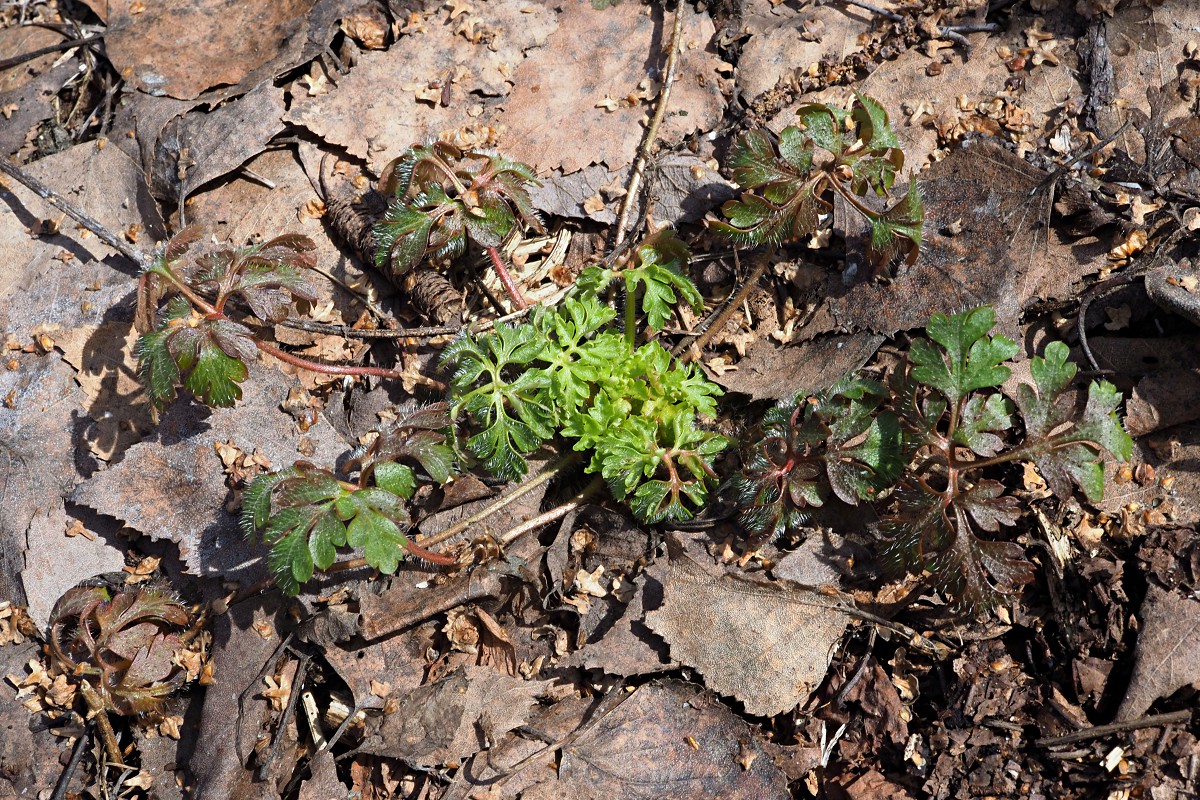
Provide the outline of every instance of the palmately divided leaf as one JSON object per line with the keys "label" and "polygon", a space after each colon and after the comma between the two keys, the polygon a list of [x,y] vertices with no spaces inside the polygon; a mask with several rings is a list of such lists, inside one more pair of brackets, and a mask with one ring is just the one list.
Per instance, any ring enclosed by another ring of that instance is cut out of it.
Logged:
{"label": "palmately divided leaf", "polygon": [[870,499],[896,479],[904,465],[904,452],[900,424],[895,414],[878,410],[888,391],[878,382],[846,377],[815,398],[800,397],[767,411],[763,424],[764,439],[747,455],[744,471],[732,479],[728,486],[738,499],[741,523],[750,533],[749,546],[756,547],[803,523],[809,515],[808,508],[825,505],[831,493],[850,505]]}
{"label": "palmately divided leaf", "polygon": [[992,480],[981,480],[960,495],[955,502],[961,505],[981,529],[991,532],[998,532],[1001,526],[1010,526],[1015,525],[1020,515],[1021,506],[1016,498],[1005,494],[1005,486],[999,482]]}
{"label": "palmately divided leaf", "polygon": [[[841,156],[845,143],[845,137],[843,127],[844,112],[824,104],[806,104],[797,109],[797,119],[803,127],[805,136],[813,143],[836,156]],[[807,165],[811,167],[811,154]]]}
{"label": "palmately divided leaf", "polygon": [[139,372],[151,402],[155,407],[161,409],[176,397],[176,388],[180,382],[179,369],[168,349],[167,342],[169,330],[157,330],[145,334],[139,338],[137,352]]}
{"label": "palmately divided leaf", "polygon": [[452,417],[465,410],[483,429],[468,440],[467,449],[493,474],[511,480],[519,479],[528,470],[523,454],[534,451],[553,434],[557,421],[556,409],[544,391],[551,382],[543,370],[526,367],[543,353],[547,345],[545,338],[533,324],[515,326],[496,325],[495,331],[476,340],[468,336],[462,337],[444,351],[442,364],[456,367],[451,379],[456,396],[452,404]]}
{"label": "palmately divided leaf", "polygon": [[243,503],[241,519],[241,526],[247,537],[251,537],[266,525],[272,511],[272,495],[275,487],[282,481],[300,474],[293,466],[273,473],[258,476],[252,481],[243,494]]}
{"label": "palmately divided leaf", "polygon": [[993,393],[986,395],[972,395],[964,405],[960,423],[953,435],[956,442],[968,447],[978,455],[986,457],[996,455],[1004,446],[1003,433],[1012,429],[1014,425],[1013,413],[1013,405],[1008,399],[997,393]]}
{"label": "palmately divided leaf", "polygon": [[1072,483],[1080,488],[1091,502],[1099,502],[1104,496],[1104,474],[1102,454],[1106,451],[1121,461],[1127,461],[1132,455],[1132,440],[1121,424],[1117,413],[1122,397],[1114,386],[1106,381],[1094,381],[1089,385],[1087,404],[1076,420],[1071,399],[1065,393],[1076,373],[1076,366],[1067,360],[1068,348],[1060,341],[1046,346],[1045,356],[1032,358],[1031,371],[1036,386],[1022,384],[1017,390],[1016,401],[1026,425],[1026,447],[1051,490],[1059,497],[1069,497]]}
{"label": "palmately divided leaf", "polygon": [[405,499],[411,499],[416,487],[416,479],[412,469],[405,465],[390,461],[375,463],[372,474],[376,486]]}
{"label": "palmately divided leaf", "polygon": [[737,243],[749,246],[768,243],[777,244],[802,238],[813,233],[820,225],[820,215],[829,213],[832,209],[831,204],[815,195],[811,184],[806,184],[784,204],[776,204],[756,195],[745,193],[737,200],[729,200],[721,208],[729,223],[713,222],[709,226],[727,236]]}
{"label": "palmately divided leaf", "polygon": [[298,527],[274,541],[268,556],[268,566],[275,578],[276,583],[285,595],[294,596],[298,594],[301,586],[313,577],[314,565],[309,545],[307,531]]}
{"label": "palmately divided leaf", "polygon": [[886,265],[902,255],[909,266],[916,262],[920,247],[923,221],[923,202],[919,188],[914,178],[910,184],[907,194],[891,208],[881,215],[869,217],[870,235],[868,243],[868,259],[875,265]]}
{"label": "palmately divided leaf", "polygon": [[241,386],[237,385],[248,378],[248,369],[242,361],[228,355],[211,340],[206,339],[201,341],[194,363],[190,364],[183,385],[207,405],[217,407],[232,407],[242,396]]}
{"label": "palmately divided leaf", "polygon": [[364,558],[369,566],[385,574],[394,574],[404,554],[408,539],[392,517],[380,512],[375,504],[366,499],[355,497],[371,490],[364,490],[350,496],[355,499],[355,514],[347,527],[347,541],[353,547],[362,547]]}
{"label": "palmately divided leaf", "polygon": [[[898,149],[902,146],[890,126],[887,112],[882,105],[872,98],[856,92],[851,115],[856,127],[857,138],[861,140],[867,149],[875,151],[890,149]],[[896,169],[902,167],[902,158]]]}
{"label": "palmately divided leaf", "polygon": [[930,337],[941,346],[941,350],[924,340],[914,340],[909,355],[913,363],[912,376],[917,380],[940,391],[952,404],[956,404],[970,392],[978,389],[999,386],[1009,377],[1012,369],[1001,365],[1019,352],[1016,343],[1006,337],[986,335],[995,324],[995,312],[989,305],[947,317],[941,314],[933,314],[925,330]]}
{"label": "palmately divided leaf", "polygon": [[794,182],[811,167],[812,156],[811,145],[807,151],[807,158],[804,154],[804,138],[798,129],[792,127],[785,130],[783,135],[790,158],[782,164],[778,159],[774,145],[766,132],[761,130],[752,130],[739,137],[731,151],[728,163],[732,171],[734,179],[744,189],[753,189],[772,184]]}
{"label": "palmately divided leaf", "polygon": [[885,563],[893,573],[927,571],[934,587],[947,594],[955,611],[976,613],[996,606],[1005,594],[1012,594],[1022,585],[1033,581],[1033,570],[1020,547],[1012,543],[983,540],[975,535],[966,518],[967,510],[959,504],[943,505],[943,495],[903,486],[896,492],[900,511],[884,520],[882,528],[889,541],[882,554]]}
{"label": "palmately divided leaf", "polygon": [[455,469],[456,460],[455,451],[446,443],[451,424],[447,403],[440,403],[410,411],[381,430],[370,445],[355,452],[354,456],[346,466],[348,470],[360,469],[369,472],[380,462],[401,462],[408,460],[416,461],[432,480],[440,484],[447,483]]}

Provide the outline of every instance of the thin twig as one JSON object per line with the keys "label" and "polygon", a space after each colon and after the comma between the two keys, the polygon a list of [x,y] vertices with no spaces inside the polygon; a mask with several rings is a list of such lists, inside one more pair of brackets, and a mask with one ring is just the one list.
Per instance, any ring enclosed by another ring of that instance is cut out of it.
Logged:
{"label": "thin twig", "polygon": [[759,253],[750,273],[737,291],[726,300],[722,307],[707,318],[700,326],[701,332],[693,338],[683,340],[672,350],[672,354],[685,363],[698,359],[704,347],[713,336],[721,330],[746,299],[768,267],[776,249],[770,248]]}
{"label": "thin twig", "polygon": [[88,740],[94,724],[94,720],[86,720],[84,730],[76,740],[69,759],[57,781],[52,794],[49,800],[65,800],[72,777],[85,751]]}
{"label": "thin twig", "polygon": [[604,480],[598,476],[569,500],[555,508],[533,518],[510,529],[500,536],[497,540],[503,545],[508,545],[524,534],[539,528],[564,517],[581,506],[604,486]]}
{"label": "thin twig", "polygon": [[941,37],[948,39],[959,44],[965,48],[970,49],[971,45],[970,41],[964,36],[953,28],[947,27],[939,27],[938,32]]}
{"label": "thin twig", "polygon": [[861,8],[886,19],[893,22],[898,22],[903,21],[904,17],[902,15],[861,0],[841,0],[844,4]]}
{"label": "thin twig", "polygon": [[96,34],[89,37],[72,39],[53,45],[48,46],[6,59],[0,60],[0,71],[6,70],[44,55],[68,50],[103,40],[105,34]]}
{"label": "thin twig", "polygon": [[455,334],[463,330],[462,326],[447,326],[389,329],[354,329],[347,325],[330,324],[289,317],[278,324],[284,327],[311,332],[335,335],[348,339],[361,339],[365,340],[378,339],[430,338]]}
{"label": "thin twig", "polygon": [[543,483],[547,482],[573,465],[578,461],[578,454],[570,453],[544,469],[536,476],[521,484],[508,494],[468,517],[438,533],[421,540],[421,545],[427,548],[451,539],[491,516]]}
{"label": "thin twig", "polygon": [[9,175],[32,191],[48,203],[66,214],[95,235],[107,245],[133,261],[141,269],[147,269],[152,262],[148,256],[130,245],[115,233],[68,201],[52,189],[4,157],[0,157],[0,171]]}
{"label": "thin twig", "polygon": [[1138,719],[1091,727],[1056,737],[1044,737],[1035,741],[1039,747],[1050,747],[1081,742],[1127,731],[1187,722],[1192,719],[1193,711],[1187,709],[1178,711],[1144,717]]}
{"label": "thin twig", "polygon": [[642,179],[650,153],[656,142],[658,131],[667,109],[672,86],[676,78],[676,69],[682,34],[684,5],[681,1],[677,6],[670,43],[663,86],[658,99],[658,105],[641,144],[628,185],[619,210],[615,233],[614,246],[620,245],[624,240],[626,227],[631,207],[640,191]]}
{"label": "thin twig", "polygon": [[1143,276],[1135,274],[1124,274],[1107,279],[1092,286],[1086,291],[1081,300],[1077,317],[1077,333],[1079,340],[1080,346],[1094,373],[1108,372],[1100,367],[1091,349],[1088,339],[1086,320],[1089,309],[1092,303],[1101,296],[1114,288],[1131,283]]}

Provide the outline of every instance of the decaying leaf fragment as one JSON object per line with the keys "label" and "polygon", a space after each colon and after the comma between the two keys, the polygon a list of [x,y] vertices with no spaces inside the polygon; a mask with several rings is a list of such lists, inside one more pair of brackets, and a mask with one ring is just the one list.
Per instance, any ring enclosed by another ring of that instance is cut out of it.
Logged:
{"label": "decaying leaf fragment", "polygon": [[848,616],[836,606],[836,601],[809,589],[780,583],[766,584],[731,575],[716,576],[684,554],[674,560],[664,585],[663,607],[646,615],[647,625],[671,644],[671,657],[698,670],[712,689],[743,702],[748,714],[770,716],[785,712],[803,702],[821,681],[829,665],[833,648],[848,624]]}
{"label": "decaying leaf fragment", "polygon": [[1152,584],[1149,588],[1140,613],[1142,628],[1138,638],[1137,657],[1129,688],[1116,716],[1117,721],[1129,720],[1140,716],[1160,697],[1170,694],[1184,685],[1200,681],[1200,601],[1183,597]]}

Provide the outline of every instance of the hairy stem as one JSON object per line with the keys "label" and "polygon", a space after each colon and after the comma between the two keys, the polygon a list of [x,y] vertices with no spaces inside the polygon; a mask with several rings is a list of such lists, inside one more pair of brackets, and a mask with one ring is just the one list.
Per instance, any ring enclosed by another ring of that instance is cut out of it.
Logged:
{"label": "hairy stem", "polygon": [[513,278],[496,247],[488,246],[486,250],[503,286],[516,306],[518,310],[523,310],[529,307],[529,303],[525,299],[517,287]]}
{"label": "hairy stem", "polygon": [[254,343],[259,350],[287,363],[317,373],[333,375],[368,376],[399,380],[403,377],[401,371],[383,368],[360,366],[333,365],[316,362],[290,354],[270,344],[254,339]]}

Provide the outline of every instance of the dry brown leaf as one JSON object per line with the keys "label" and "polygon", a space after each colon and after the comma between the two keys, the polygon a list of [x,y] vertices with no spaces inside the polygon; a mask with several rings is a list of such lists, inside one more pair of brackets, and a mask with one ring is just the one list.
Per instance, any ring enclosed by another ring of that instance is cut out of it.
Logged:
{"label": "dry brown leaf", "polygon": [[758,0],[744,4],[745,27],[753,32],[744,45],[738,62],[737,75],[738,86],[748,99],[753,99],[791,77],[796,72],[806,73],[813,64],[839,64],[850,55],[863,50],[871,35],[882,36],[882,30],[870,12],[842,4],[800,4],[798,9],[791,4],[769,4]]}
{"label": "dry brown leaf", "polygon": [[226,87],[222,91],[232,95],[243,81],[255,85],[302,62],[309,31],[309,13],[316,0],[282,0],[270,3],[228,3],[223,0],[159,0],[145,5],[144,13],[136,13],[128,3],[115,3],[105,38],[106,55],[119,72],[144,92],[191,100],[212,87]]}
{"label": "dry brown leaf", "polygon": [[1134,719],[1145,713],[1156,700],[1172,693],[1183,686],[1200,681],[1200,601],[1162,588],[1152,583],[1149,587],[1139,615],[1143,622],[1138,637],[1135,666],[1128,689],[1116,716],[1118,722]]}
{"label": "dry brown leaf", "polygon": [[[541,45],[557,25],[552,8],[539,5],[533,13],[522,13],[523,0],[478,0],[469,14],[460,9],[459,22],[475,14],[487,28],[496,32],[489,42],[472,43],[448,24],[454,11],[443,6],[424,25],[404,34],[389,50],[364,52],[353,70],[324,95],[296,99],[284,120],[304,127],[331,143],[344,147],[351,154],[367,161],[376,172],[412,145],[427,142],[463,126],[473,107],[481,109],[473,123],[483,126],[494,122],[497,110],[495,100],[511,91],[512,68],[523,60],[525,51]],[[411,91],[399,91],[399,86],[429,87],[436,81],[440,86],[427,97],[436,102],[423,102]],[[453,75],[445,106],[440,82]]]}
{"label": "dry brown leaf", "polygon": [[744,702],[747,713],[770,717],[790,710],[803,702],[821,681],[832,658],[832,650],[848,625],[848,617],[827,597],[808,590],[757,582],[731,574],[716,575],[682,553],[672,564],[664,585],[663,607],[646,615],[646,624],[670,644],[673,658],[700,671],[710,688]]}
{"label": "dry brown leaf", "polygon": [[466,667],[457,669],[438,682],[418,688],[399,701],[396,712],[385,716],[377,728],[369,733],[360,748],[361,752],[400,758],[425,767],[432,767],[467,758],[504,733],[525,724],[537,704],[535,699],[545,693],[550,685],[548,681],[527,681],[506,676],[486,667]]}
{"label": "dry brown leaf", "polygon": [[628,695],[620,689],[600,702],[611,711],[593,710],[569,698],[550,708],[531,724],[540,731],[557,721],[561,736],[580,728],[582,735],[564,747],[556,769],[547,769],[544,758],[521,764],[521,773],[499,784],[494,778],[498,769],[510,768],[523,753],[514,747],[499,747],[503,761],[489,752],[486,765],[476,758],[474,769],[460,770],[456,781],[465,792],[451,795],[485,799],[487,787],[504,785],[503,799],[518,795],[511,790],[520,785],[521,800],[669,798],[673,800],[707,800],[711,798],[786,798],[787,778],[773,762],[759,734],[724,706],[705,698],[699,688],[676,680],[642,687]]}
{"label": "dry brown leaf", "polygon": [[[514,87],[499,122],[508,129],[500,144],[506,154],[546,172],[560,167],[565,174],[601,162],[616,170],[632,162],[644,132],[644,121],[653,110],[647,103],[611,111],[596,105],[608,97],[622,98],[635,91],[646,76],[647,55],[661,28],[639,5],[627,3],[597,10],[584,3],[569,3],[560,14],[558,30],[551,35],[545,47],[532,52],[513,74]],[[676,80],[670,98],[670,112],[659,131],[659,138],[669,145],[696,130],[707,130],[719,122],[724,104],[717,80],[719,59],[706,49],[715,32],[711,20],[685,6],[683,44]]]}
{"label": "dry brown leaf", "polygon": [[77,370],[76,379],[88,398],[87,412],[93,423],[82,434],[91,451],[102,460],[108,461],[142,439],[152,428],[149,404],[137,371],[136,343],[138,335],[130,322],[105,322],[98,326],[84,326],[65,331],[56,338],[55,345],[63,354],[63,358]]}
{"label": "dry brown leaf", "polygon": [[[229,492],[220,459],[214,451],[213,441],[232,441],[244,451],[259,451],[260,456],[281,467],[296,461],[302,437],[292,420],[278,405],[288,391],[290,380],[259,365],[251,365],[251,376],[244,385],[245,400],[235,408],[205,410],[181,400],[168,407],[155,434],[129,449],[120,463],[100,472],[75,490],[74,501],[115,517],[153,538],[173,540],[192,574],[220,576],[228,580],[258,580],[266,568],[259,552],[243,537],[236,518],[223,509]],[[310,457],[318,463],[334,463],[345,449],[338,434],[323,417],[306,435],[318,448]]]}

